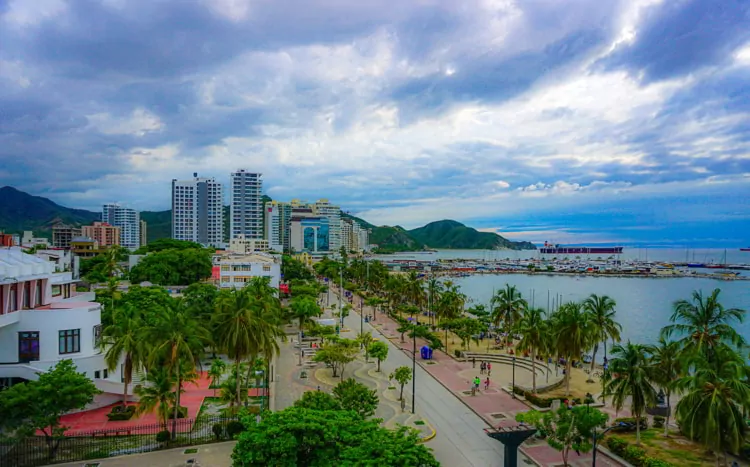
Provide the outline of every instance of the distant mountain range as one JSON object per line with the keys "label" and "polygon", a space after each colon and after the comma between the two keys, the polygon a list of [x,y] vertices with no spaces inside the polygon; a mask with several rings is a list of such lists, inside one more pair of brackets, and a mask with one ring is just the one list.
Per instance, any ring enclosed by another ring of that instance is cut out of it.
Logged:
{"label": "distant mountain range", "polygon": [[[380,252],[417,251],[429,248],[460,249],[537,249],[531,242],[514,242],[494,233],[481,232],[452,220],[444,220],[433,222],[419,228],[407,230],[399,226],[376,226],[364,220],[342,212],[342,216],[354,219],[363,227],[371,230],[370,243],[378,245]],[[0,230],[9,233],[20,233],[26,230],[32,230],[36,236],[51,238],[51,227],[60,222],[76,226],[89,224],[101,219],[101,213],[61,206],[46,198],[31,195],[9,186],[0,188]],[[141,211],[140,216],[147,224],[148,241],[171,237],[171,210],[164,211]],[[229,233],[229,206],[225,206],[225,233]],[[264,195],[263,203],[272,199]]]}

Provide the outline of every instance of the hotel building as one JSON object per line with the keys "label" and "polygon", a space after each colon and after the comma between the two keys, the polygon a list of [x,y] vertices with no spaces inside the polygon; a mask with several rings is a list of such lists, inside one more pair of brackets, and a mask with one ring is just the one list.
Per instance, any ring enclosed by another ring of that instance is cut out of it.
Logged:
{"label": "hotel building", "polygon": [[121,228],[113,226],[109,224],[101,222],[95,222],[90,226],[83,226],[82,228],[83,236],[88,237],[96,241],[100,247],[105,248],[116,245],[120,245],[121,237]]}
{"label": "hotel building", "polygon": [[205,245],[220,247],[224,244],[223,189],[222,185],[213,178],[199,178],[196,172],[193,179],[181,181],[172,179],[172,238],[180,240],[196,242]]}
{"label": "hotel building", "polygon": [[230,240],[241,235],[248,239],[263,239],[262,204],[262,174],[239,169],[231,174],[230,188],[231,192],[230,205]]}
{"label": "hotel building", "polygon": [[115,203],[103,204],[102,213],[102,222],[120,228],[120,236],[119,245],[132,251],[140,247],[140,216],[139,212],[133,209],[123,207]]}

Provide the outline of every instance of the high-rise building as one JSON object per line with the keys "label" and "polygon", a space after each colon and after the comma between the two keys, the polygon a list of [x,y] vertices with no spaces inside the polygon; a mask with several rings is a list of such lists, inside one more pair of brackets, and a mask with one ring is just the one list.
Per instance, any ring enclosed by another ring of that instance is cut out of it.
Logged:
{"label": "high-rise building", "polygon": [[262,213],[263,207],[261,198],[262,184],[262,174],[249,172],[244,169],[240,169],[231,174],[230,222],[230,240],[244,234],[245,239],[263,239],[263,232]]}
{"label": "high-rise building", "polygon": [[180,181],[175,179],[172,180],[172,238],[180,240],[191,241],[206,245],[218,247],[223,245],[224,238],[223,203],[223,186],[213,178],[199,178],[196,172],[193,179]]}
{"label": "high-rise building", "polygon": [[140,222],[140,246],[143,246],[147,245],[147,222],[141,219]]}
{"label": "high-rise building", "polygon": [[313,253],[330,252],[330,227],[328,218],[321,216],[297,216],[293,215],[290,224],[290,249],[297,253],[305,252]]}
{"label": "high-rise building", "polygon": [[270,201],[265,204],[265,237],[269,244],[270,249],[277,252],[290,252],[290,223],[292,212],[292,204],[275,201]]}
{"label": "high-rise building", "polygon": [[346,218],[342,218],[340,222],[341,241],[342,245],[346,247],[347,252],[352,251],[353,223],[351,219]]}
{"label": "high-rise building", "polygon": [[314,215],[328,218],[329,232],[329,251],[337,253],[342,245],[341,238],[341,211],[339,206],[332,205],[327,199],[321,199],[311,205]]}
{"label": "high-rise building", "polygon": [[82,235],[82,229],[60,223],[53,226],[52,230],[53,246],[56,248],[62,248],[66,249],[70,248],[70,243],[73,238],[78,237]]}
{"label": "high-rise building", "polygon": [[347,251],[359,253],[367,249],[369,237],[368,231],[357,222],[350,218],[342,218],[340,222],[341,228],[341,232],[342,246],[346,247]]}
{"label": "high-rise building", "polygon": [[104,248],[116,245],[121,245],[121,228],[102,222],[94,222],[93,225],[81,227],[83,236],[88,237],[96,241],[100,247]]}
{"label": "high-rise building", "polygon": [[139,248],[140,244],[140,217],[139,212],[133,209],[123,207],[115,203],[103,204],[102,213],[102,222],[120,228],[120,237],[119,246],[133,250]]}

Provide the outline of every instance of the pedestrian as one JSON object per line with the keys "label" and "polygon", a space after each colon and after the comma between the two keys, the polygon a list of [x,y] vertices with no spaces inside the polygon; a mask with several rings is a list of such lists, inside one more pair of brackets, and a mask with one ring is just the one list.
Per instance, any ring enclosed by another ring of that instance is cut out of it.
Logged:
{"label": "pedestrian", "polygon": [[488,375],[484,383],[485,391],[487,391],[490,383],[490,379]]}
{"label": "pedestrian", "polygon": [[472,362],[473,368],[475,368],[476,362],[476,361],[475,357],[472,357]]}
{"label": "pedestrian", "polygon": [[490,376],[491,374],[491,364],[489,361],[487,364],[487,376]]}
{"label": "pedestrian", "polygon": [[474,389],[473,393],[475,394],[477,390],[478,390],[481,383],[481,379],[477,376],[474,380]]}
{"label": "pedestrian", "polygon": [[486,367],[486,365],[484,361],[481,361],[480,366],[480,374],[484,374],[484,371]]}

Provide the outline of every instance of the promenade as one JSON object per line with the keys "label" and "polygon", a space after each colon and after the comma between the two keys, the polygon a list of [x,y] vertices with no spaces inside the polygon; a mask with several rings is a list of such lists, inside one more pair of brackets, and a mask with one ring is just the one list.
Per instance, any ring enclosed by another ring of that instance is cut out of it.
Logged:
{"label": "promenade", "polygon": [[[479,374],[479,364],[473,369],[471,362],[460,362],[437,350],[430,361],[426,361],[417,356],[416,404],[418,409],[425,408],[425,415],[437,431],[437,438],[428,444],[433,449],[438,460],[445,465],[458,466],[481,465],[486,466],[502,465],[503,453],[503,444],[488,437],[482,429],[489,427],[515,426],[515,414],[532,410],[521,401],[516,399],[501,389],[503,385],[510,386],[510,367],[494,364],[489,388],[485,392],[483,384],[477,396],[470,396],[470,380],[479,375],[483,382],[486,376]],[[354,306],[353,312],[345,321],[346,327],[360,332],[360,324],[365,332],[372,331],[374,336],[382,335],[392,347],[388,357],[389,365],[411,367],[412,341],[405,336],[405,342],[401,343],[401,336],[397,329],[399,325],[385,314],[378,313],[372,323],[360,323],[359,306]],[[543,440],[537,440],[523,445],[519,454],[519,465],[536,465],[544,467],[552,467],[562,463],[561,454],[553,449]],[[577,455],[573,452],[569,460],[570,465],[579,467],[590,466],[592,462],[592,453]],[[599,452],[596,463],[601,466],[613,467],[622,465]],[[610,406],[599,409],[608,413],[611,418],[629,416],[627,411],[616,413]],[[375,310],[364,305],[363,315],[375,315]],[[428,343],[417,338],[417,351]],[[359,305],[359,298],[355,297],[355,304]],[[460,453],[460,457],[456,457],[456,451]]]}

